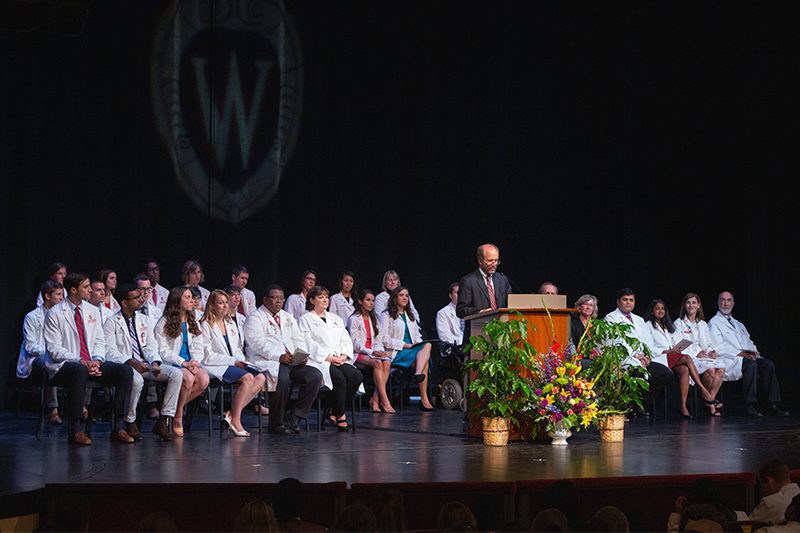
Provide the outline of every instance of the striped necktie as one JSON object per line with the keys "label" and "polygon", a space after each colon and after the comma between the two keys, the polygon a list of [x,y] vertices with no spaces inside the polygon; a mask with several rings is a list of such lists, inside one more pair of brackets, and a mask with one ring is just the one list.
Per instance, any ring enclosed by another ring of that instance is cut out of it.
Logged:
{"label": "striped necktie", "polygon": [[82,318],[81,307],[77,305],[75,313],[75,318],[76,328],[79,336],[80,344],[80,356],[82,360],[90,361],[91,360],[87,346],[85,330]]}
{"label": "striped necktie", "polygon": [[490,302],[491,309],[497,309],[497,306],[495,294],[491,279],[491,275],[487,275],[486,279]]}

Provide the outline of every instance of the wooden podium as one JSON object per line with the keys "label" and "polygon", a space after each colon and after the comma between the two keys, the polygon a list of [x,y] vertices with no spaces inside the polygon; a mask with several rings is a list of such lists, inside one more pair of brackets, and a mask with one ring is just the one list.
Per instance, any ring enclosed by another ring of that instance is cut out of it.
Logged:
{"label": "wooden podium", "polygon": [[[548,316],[548,310],[541,308],[522,308],[517,310],[535,327],[535,331],[531,329],[528,334],[528,340],[534,347],[539,354],[548,354],[554,340],[560,344],[562,350],[568,345],[571,328],[571,315],[579,310],[569,308],[549,309],[552,325]],[[487,311],[464,317],[470,324],[469,336],[482,335],[482,328],[488,323],[498,319],[505,321],[517,319],[514,309],[503,308],[495,310]],[[509,440],[532,440],[536,437],[532,434],[536,425],[530,420],[522,420],[519,426],[513,427],[509,436]],[[470,415],[469,419],[470,423],[467,432],[469,436],[482,437],[482,423],[480,417]],[[477,358],[481,356],[470,349],[469,358]],[[472,403],[471,397],[468,404]]]}

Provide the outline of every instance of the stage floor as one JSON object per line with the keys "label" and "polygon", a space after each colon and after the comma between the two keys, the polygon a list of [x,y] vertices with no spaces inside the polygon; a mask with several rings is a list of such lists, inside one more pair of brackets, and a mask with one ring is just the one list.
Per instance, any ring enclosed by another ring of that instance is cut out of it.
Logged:
{"label": "stage floor", "polygon": [[461,411],[419,412],[415,403],[412,408],[394,415],[356,412],[357,432],[340,433],[330,426],[318,433],[314,427],[295,436],[258,435],[255,415],[245,415],[245,424],[253,434],[250,438],[221,437],[216,424],[213,436],[208,436],[204,418],[195,419],[195,430],[171,442],[162,442],[149,432],[154,422],[146,421],[143,428],[144,441],[129,446],[109,442],[109,422],[100,422],[93,427],[93,446],[83,447],[67,444],[66,426],[45,426],[44,436],[34,437],[36,421],[34,413],[23,413],[15,420],[13,412],[0,412],[0,472],[0,495],[41,488],[47,483],[235,483],[276,482],[289,475],[305,482],[395,482],[496,481],[596,477],[753,472],[769,459],[782,458],[792,470],[800,468],[800,417],[752,419],[730,416],[713,419],[702,415],[694,420],[636,419],[626,425],[624,443],[601,443],[597,429],[572,434],[567,447],[553,447],[546,443],[516,442],[506,447],[487,447],[478,439],[465,437]]}

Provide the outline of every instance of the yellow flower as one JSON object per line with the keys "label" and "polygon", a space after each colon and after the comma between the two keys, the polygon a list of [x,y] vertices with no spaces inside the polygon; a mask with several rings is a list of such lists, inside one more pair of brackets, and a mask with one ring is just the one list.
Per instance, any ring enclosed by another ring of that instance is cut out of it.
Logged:
{"label": "yellow flower", "polygon": [[556,373],[560,376],[558,377],[563,377],[565,373],[566,369],[563,367],[558,367],[557,369],[556,367]]}

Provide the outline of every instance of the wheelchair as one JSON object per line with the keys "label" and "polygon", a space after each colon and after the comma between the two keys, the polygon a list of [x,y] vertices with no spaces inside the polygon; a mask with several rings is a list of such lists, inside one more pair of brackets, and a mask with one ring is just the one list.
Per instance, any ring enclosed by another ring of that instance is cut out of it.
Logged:
{"label": "wheelchair", "polygon": [[439,389],[438,400],[444,409],[451,410],[457,407],[466,412],[467,403],[464,393],[464,389],[462,373],[462,368],[467,356],[458,345],[439,343],[439,354],[432,354],[431,358],[432,362],[431,379],[432,383],[437,384]]}

